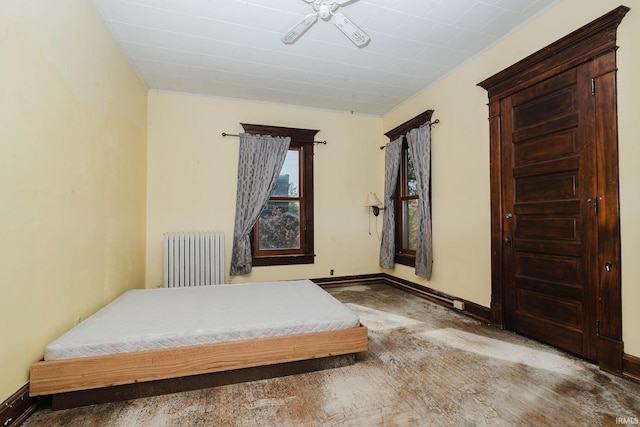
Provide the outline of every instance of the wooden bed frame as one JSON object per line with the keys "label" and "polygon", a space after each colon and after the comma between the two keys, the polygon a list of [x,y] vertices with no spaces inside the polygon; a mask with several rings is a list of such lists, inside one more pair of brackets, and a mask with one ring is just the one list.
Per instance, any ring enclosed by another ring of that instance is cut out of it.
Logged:
{"label": "wooden bed frame", "polygon": [[287,336],[186,347],[91,357],[36,362],[30,366],[30,396],[52,395],[146,382],[221,372],[307,360],[363,352],[368,350],[368,330],[364,325],[354,328]]}

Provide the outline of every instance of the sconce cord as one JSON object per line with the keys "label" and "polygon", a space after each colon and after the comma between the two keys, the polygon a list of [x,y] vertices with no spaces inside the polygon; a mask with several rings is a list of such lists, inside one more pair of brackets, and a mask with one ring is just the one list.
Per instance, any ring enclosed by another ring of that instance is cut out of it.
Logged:
{"label": "sconce cord", "polygon": [[[379,241],[381,241],[381,237],[378,228],[378,217],[376,214],[375,219],[376,217],[375,223],[375,227],[377,235]],[[369,211],[369,215],[368,218],[369,224],[368,231],[369,235],[372,235],[370,228],[371,211]]]}

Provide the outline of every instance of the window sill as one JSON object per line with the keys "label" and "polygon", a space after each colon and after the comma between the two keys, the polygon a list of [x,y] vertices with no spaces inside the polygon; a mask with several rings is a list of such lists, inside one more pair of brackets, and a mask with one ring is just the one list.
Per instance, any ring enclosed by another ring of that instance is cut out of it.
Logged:
{"label": "window sill", "polygon": [[415,267],[415,256],[406,254],[399,253],[401,254],[396,254],[394,259],[395,263],[405,265],[411,267]]}
{"label": "window sill", "polygon": [[261,266],[284,265],[307,264],[313,264],[315,259],[315,254],[308,255],[282,255],[278,256],[256,257],[252,258],[253,266]]}

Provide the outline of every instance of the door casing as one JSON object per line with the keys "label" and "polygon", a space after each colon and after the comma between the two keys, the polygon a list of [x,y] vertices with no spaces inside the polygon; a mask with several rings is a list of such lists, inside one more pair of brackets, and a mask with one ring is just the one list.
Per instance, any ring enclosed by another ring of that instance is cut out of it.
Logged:
{"label": "door casing", "polygon": [[593,61],[592,91],[597,95],[594,118],[594,140],[598,166],[597,187],[599,201],[597,250],[596,299],[596,324],[592,326],[597,329],[597,360],[602,370],[621,375],[623,350],[622,331],[619,192],[618,187],[618,146],[616,84],[616,29],[630,8],[621,6],[478,84],[488,92],[489,100],[490,149],[491,235],[492,272],[491,311],[492,322],[504,326],[505,281],[504,272],[505,249],[503,241],[505,224],[502,185],[505,173],[502,169],[502,149],[501,120],[501,100],[525,88],[589,61]]}

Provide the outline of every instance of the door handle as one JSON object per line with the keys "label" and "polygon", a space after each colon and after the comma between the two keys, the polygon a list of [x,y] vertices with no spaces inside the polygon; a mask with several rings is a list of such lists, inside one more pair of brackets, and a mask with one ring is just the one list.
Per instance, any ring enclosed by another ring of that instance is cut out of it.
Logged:
{"label": "door handle", "polygon": [[504,242],[507,248],[508,252],[511,252],[513,248],[513,239],[511,235],[507,235],[504,239]]}

